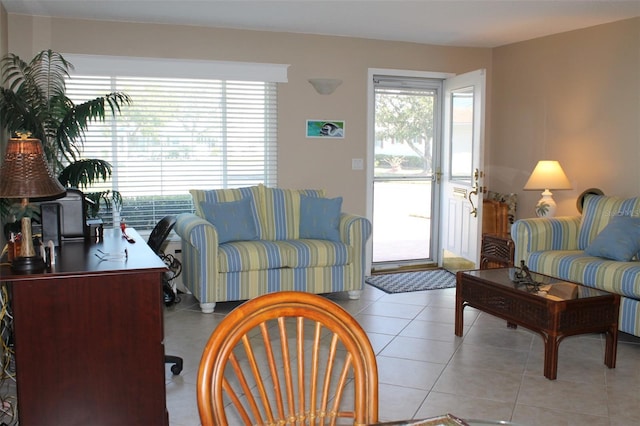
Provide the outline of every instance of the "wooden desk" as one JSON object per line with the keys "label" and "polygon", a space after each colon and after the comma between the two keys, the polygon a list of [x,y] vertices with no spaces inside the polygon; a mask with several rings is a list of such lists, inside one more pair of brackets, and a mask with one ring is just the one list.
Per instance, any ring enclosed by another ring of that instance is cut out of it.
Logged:
{"label": "wooden desk", "polygon": [[[52,271],[33,275],[14,275],[6,265],[0,269],[0,281],[9,285],[14,316],[14,334],[19,420],[21,425],[169,425],[166,405],[161,278],[166,267],[132,228],[126,232],[137,241],[131,245],[121,237],[119,229],[105,230],[103,243],[65,243],[58,252],[56,264]],[[95,254],[99,249],[108,253],[123,253],[126,247],[129,257],[101,261]]]}

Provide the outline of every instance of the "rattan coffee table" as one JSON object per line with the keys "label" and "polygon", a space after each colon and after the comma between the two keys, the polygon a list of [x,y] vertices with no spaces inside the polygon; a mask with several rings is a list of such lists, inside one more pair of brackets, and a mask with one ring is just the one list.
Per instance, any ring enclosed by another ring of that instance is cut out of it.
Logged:
{"label": "rattan coffee table", "polygon": [[512,327],[519,325],[538,333],[543,337],[545,349],[544,364],[544,376],[551,380],[556,380],[559,344],[564,337],[572,335],[603,332],[606,336],[606,344],[604,362],[609,368],[614,368],[616,360],[620,295],[614,294],[540,274],[532,273],[534,280],[542,284],[539,292],[531,287],[513,282],[515,268],[500,268],[483,270],[461,271],[457,273],[455,324],[455,334],[461,337],[463,333],[463,310],[465,306],[470,306],[503,319]]}

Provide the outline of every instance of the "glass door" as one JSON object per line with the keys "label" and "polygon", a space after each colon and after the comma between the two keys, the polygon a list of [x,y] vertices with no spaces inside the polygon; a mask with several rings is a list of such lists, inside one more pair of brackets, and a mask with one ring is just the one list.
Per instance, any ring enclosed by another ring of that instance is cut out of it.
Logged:
{"label": "glass door", "polygon": [[433,79],[374,75],[374,159],[373,188],[373,249],[372,258],[374,270],[437,264],[434,256],[437,252],[438,237],[437,232],[437,209],[433,205],[439,201],[436,181],[438,166],[437,162],[440,107],[441,80]]}

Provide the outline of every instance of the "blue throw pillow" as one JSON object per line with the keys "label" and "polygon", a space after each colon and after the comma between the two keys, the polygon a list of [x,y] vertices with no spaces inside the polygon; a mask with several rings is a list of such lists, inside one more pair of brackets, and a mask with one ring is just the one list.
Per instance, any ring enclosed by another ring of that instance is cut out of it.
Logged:
{"label": "blue throw pillow", "polygon": [[207,202],[201,202],[200,205],[207,221],[213,224],[216,228],[218,235],[219,244],[231,241],[245,241],[258,239],[254,204],[252,198],[247,197],[236,201],[215,203]]}
{"label": "blue throw pillow", "polygon": [[342,197],[338,197],[332,199],[313,197],[302,195],[300,197],[300,225],[299,234],[300,238],[329,240],[334,241],[340,241],[339,227],[342,201]]}
{"label": "blue throw pillow", "polygon": [[630,261],[640,250],[640,217],[622,216],[614,216],[606,226],[595,238],[585,250],[586,254],[593,256],[605,258],[620,261]]}

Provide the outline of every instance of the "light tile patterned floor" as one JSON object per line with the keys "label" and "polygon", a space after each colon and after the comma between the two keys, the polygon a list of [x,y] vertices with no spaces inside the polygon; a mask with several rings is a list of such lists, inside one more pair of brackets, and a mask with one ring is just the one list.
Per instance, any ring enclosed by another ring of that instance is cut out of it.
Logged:
{"label": "light tile patterned floor", "polygon": [[[617,367],[609,370],[604,364],[604,337],[599,335],[568,337],[561,343],[557,380],[550,381],[543,377],[543,344],[540,336],[520,327],[515,330],[507,328],[504,321],[466,307],[464,337],[456,337],[453,330],[455,289],[438,290],[390,295],[367,285],[360,300],[349,300],[342,295],[330,296],[354,316],[368,333],[378,359],[380,421],[413,418],[422,418],[448,413],[469,419],[489,419],[511,421],[521,425],[628,425],[640,423],[640,339],[621,333],[618,349]],[[167,365],[167,404],[171,426],[196,426],[200,424],[196,406],[195,387],[199,359],[208,338],[220,320],[239,303],[218,303],[215,314],[203,315],[192,297],[183,294],[181,303],[165,310],[165,343],[167,352],[184,357],[185,366],[182,375],[172,376]]]}

